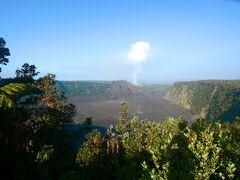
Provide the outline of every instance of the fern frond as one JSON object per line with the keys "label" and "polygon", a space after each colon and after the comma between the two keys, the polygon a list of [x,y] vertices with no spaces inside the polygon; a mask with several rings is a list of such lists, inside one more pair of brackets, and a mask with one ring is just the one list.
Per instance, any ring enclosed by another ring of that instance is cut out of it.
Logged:
{"label": "fern frond", "polygon": [[13,107],[15,99],[20,97],[31,93],[33,90],[33,88],[29,85],[21,83],[11,83],[9,84],[4,86],[0,88],[0,108],[4,108],[4,109]]}

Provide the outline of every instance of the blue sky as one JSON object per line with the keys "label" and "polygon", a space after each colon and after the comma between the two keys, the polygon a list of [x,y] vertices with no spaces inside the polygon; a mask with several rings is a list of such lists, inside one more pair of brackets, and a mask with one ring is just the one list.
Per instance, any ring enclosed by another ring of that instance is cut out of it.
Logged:
{"label": "blue sky", "polygon": [[[161,82],[185,80],[210,79],[240,79],[240,2],[232,0],[115,0],[23,0],[0,0],[1,8],[1,21],[0,34],[6,41],[11,53],[9,65],[3,67],[2,77],[14,76],[15,69],[24,63],[35,64],[43,76],[49,72],[57,74],[57,79],[64,80],[111,80],[124,79],[132,81],[135,72],[141,69],[137,74],[137,81],[156,81]],[[133,44],[142,40],[149,44],[150,48],[144,61],[139,63],[134,62],[127,56]]]}

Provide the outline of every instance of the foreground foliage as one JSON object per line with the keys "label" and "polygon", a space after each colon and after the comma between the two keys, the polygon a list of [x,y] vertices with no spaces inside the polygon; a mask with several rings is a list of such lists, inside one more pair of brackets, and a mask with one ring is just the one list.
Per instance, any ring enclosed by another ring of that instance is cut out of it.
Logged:
{"label": "foreground foliage", "polygon": [[[116,126],[116,130],[111,126],[106,135],[100,135],[100,132],[95,131],[87,136],[87,140],[80,148],[76,158],[77,165],[80,169],[75,170],[75,177],[79,178],[83,176],[89,179],[157,179],[194,179],[198,180],[213,179],[237,179],[240,177],[239,170],[239,156],[240,158],[239,148],[240,144],[239,139],[239,121],[231,124],[218,122],[212,123],[200,119],[190,125],[182,118],[176,119],[170,118],[161,123],[152,122],[135,118],[131,120],[126,120],[127,114],[126,105],[124,102],[121,106],[120,120]],[[105,170],[111,167],[111,173]]]}

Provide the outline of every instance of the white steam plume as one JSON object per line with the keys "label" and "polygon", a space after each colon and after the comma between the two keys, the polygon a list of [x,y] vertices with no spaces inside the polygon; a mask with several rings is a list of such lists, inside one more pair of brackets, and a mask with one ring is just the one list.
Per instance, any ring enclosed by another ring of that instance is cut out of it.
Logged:
{"label": "white steam plume", "polygon": [[138,75],[142,72],[142,63],[146,60],[148,53],[150,49],[150,44],[146,42],[142,41],[139,41],[132,45],[130,50],[128,54],[128,58],[134,63],[135,67],[132,77],[133,77],[133,83],[136,84],[137,84],[137,79]]}
{"label": "white steam plume", "polygon": [[138,65],[140,66],[137,66],[134,70],[132,77],[133,78],[133,82],[136,86],[138,84],[137,81],[138,73],[139,75],[142,71],[142,65]]}

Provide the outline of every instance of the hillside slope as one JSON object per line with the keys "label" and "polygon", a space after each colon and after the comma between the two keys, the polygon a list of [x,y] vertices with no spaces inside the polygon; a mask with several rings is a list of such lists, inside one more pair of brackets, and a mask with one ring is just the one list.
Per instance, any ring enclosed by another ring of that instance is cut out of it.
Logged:
{"label": "hillside slope", "polygon": [[139,95],[141,94],[141,90],[136,86],[127,81],[123,80],[119,80],[121,81],[113,81],[111,86],[111,90],[110,90],[109,94],[112,99],[116,99],[124,97],[126,97],[134,95]]}
{"label": "hillside slope", "polygon": [[127,97],[133,95],[137,95],[141,94],[141,90],[136,86],[127,81],[123,80],[119,80],[117,81],[57,81],[56,83],[59,90],[63,92],[67,95],[77,95],[98,94],[107,95],[111,98],[113,99],[117,99],[123,97]]}
{"label": "hillside slope", "polygon": [[236,80],[207,80],[205,81],[179,82],[175,83],[171,89],[165,94],[164,98],[168,100],[173,103],[190,110],[191,113],[197,117],[200,117],[208,119],[231,120],[240,115],[240,81]]}

